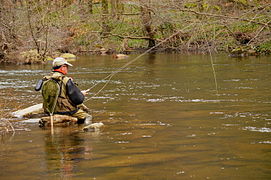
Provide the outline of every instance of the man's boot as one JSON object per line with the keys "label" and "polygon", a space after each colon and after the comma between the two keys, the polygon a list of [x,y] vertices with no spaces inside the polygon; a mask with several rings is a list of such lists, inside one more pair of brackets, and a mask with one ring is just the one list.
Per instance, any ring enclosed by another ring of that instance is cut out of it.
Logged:
{"label": "man's boot", "polygon": [[91,124],[92,122],[92,116],[90,114],[89,116],[85,118],[84,124],[87,125]]}

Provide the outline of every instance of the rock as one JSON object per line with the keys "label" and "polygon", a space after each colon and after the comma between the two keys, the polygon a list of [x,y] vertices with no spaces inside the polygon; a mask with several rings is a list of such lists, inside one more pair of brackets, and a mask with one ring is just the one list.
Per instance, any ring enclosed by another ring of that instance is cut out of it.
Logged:
{"label": "rock", "polygon": [[3,53],[5,52],[0,51],[0,60],[3,59],[4,59],[5,54]]}
{"label": "rock", "polygon": [[255,50],[251,49],[250,48],[247,52],[249,56],[253,56],[257,55],[257,52]]}
{"label": "rock", "polygon": [[103,126],[105,125],[101,122],[97,123],[93,123],[84,127],[83,128],[82,130],[86,132],[90,130],[94,130],[95,132],[99,131],[102,126]]}
{"label": "rock", "polygon": [[130,57],[128,55],[122,54],[113,54],[112,57],[118,59],[124,59]]}
{"label": "rock", "polygon": [[20,61],[24,64],[38,64],[43,62],[43,60],[41,56],[37,51],[38,50],[31,50],[27,51],[21,52],[19,57]]}
{"label": "rock", "polygon": [[68,62],[68,60],[72,60],[76,59],[76,56],[73,54],[69,53],[65,53],[61,55],[62,56],[59,56],[65,58]]}
{"label": "rock", "polygon": [[240,57],[253,56],[257,55],[256,49],[255,51],[254,48],[249,46],[240,46],[235,48],[234,48],[230,50],[230,55],[228,56],[233,57]]}
{"label": "rock", "polygon": [[100,49],[101,55],[107,55],[107,50],[105,48],[102,48]]}

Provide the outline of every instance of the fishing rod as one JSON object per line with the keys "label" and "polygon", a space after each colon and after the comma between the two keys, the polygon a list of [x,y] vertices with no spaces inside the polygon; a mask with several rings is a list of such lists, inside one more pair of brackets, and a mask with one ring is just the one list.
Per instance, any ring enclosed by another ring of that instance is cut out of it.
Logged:
{"label": "fishing rod", "polygon": [[160,42],[156,45],[147,50],[146,51],[135,58],[122,66],[117,70],[113,72],[104,78],[103,77],[102,81],[97,83],[88,89],[83,91],[86,93],[88,92],[99,84],[104,80],[108,80],[107,81],[100,90],[88,99],[85,102],[96,96],[108,85],[110,81],[113,77],[115,75],[120,72],[128,66],[133,63],[146,54],[150,52],[154,49],[161,45],[162,44],[166,42],[180,33],[184,30],[188,28],[194,24],[191,24],[174,33],[172,35],[165,39]]}

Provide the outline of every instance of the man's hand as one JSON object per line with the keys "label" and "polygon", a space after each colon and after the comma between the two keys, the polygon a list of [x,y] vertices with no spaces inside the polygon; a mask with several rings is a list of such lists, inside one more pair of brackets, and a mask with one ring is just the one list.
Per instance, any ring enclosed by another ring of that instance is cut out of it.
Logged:
{"label": "man's hand", "polygon": [[85,96],[89,93],[88,92],[87,90],[83,90],[81,91],[84,96]]}

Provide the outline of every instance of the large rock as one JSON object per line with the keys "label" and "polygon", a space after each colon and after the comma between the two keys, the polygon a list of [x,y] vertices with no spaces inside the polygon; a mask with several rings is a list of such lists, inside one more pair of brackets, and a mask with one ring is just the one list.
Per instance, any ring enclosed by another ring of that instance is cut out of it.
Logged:
{"label": "large rock", "polygon": [[62,57],[66,59],[67,61],[71,60],[75,60],[76,58],[77,57],[73,54],[69,53],[65,53],[60,56],[61,57]]}
{"label": "large rock", "polygon": [[22,52],[20,53],[20,57],[19,57],[21,62],[24,64],[39,64],[43,62],[43,58],[42,57],[37,51],[38,50],[30,50],[28,51]]}

